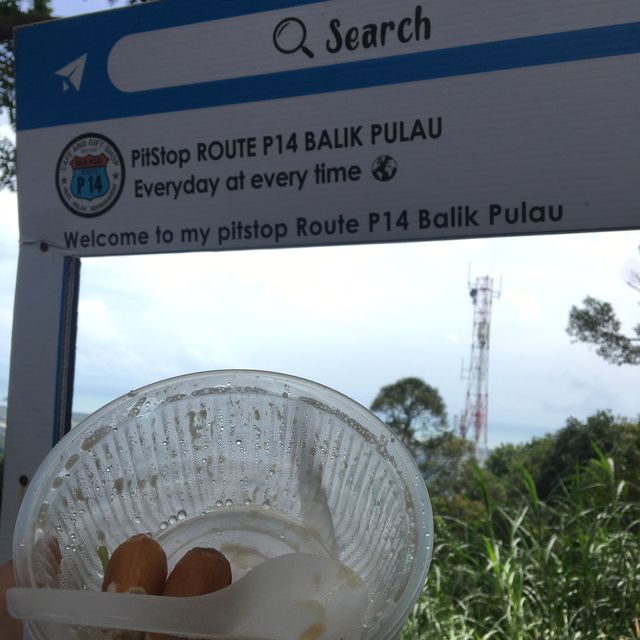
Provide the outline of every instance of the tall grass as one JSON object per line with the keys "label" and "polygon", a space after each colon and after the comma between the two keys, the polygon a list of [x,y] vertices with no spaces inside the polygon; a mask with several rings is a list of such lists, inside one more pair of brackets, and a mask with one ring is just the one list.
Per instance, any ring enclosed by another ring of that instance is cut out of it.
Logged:
{"label": "tall grass", "polygon": [[477,479],[484,502],[479,516],[464,519],[438,516],[436,520],[436,546],[428,582],[403,631],[402,640],[637,640],[640,636],[640,505],[633,500],[627,484],[617,481],[613,462],[598,451],[598,457],[561,484],[547,501],[540,501],[532,478],[525,470],[521,470],[522,499],[507,506],[494,504],[484,486],[484,475],[478,470]]}

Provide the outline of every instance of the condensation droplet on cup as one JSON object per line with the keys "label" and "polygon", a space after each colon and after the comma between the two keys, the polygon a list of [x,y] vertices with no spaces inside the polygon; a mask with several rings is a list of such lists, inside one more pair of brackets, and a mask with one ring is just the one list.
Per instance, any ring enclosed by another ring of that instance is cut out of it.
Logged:
{"label": "condensation droplet on cup", "polygon": [[262,503],[262,507],[266,510],[268,510],[271,508],[271,504],[269,500],[267,499]]}
{"label": "condensation droplet on cup", "polygon": [[245,506],[249,506],[253,503],[252,502],[248,497],[244,502]]}
{"label": "condensation droplet on cup", "polygon": [[168,520],[169,524],[172,525],[176,523],[177,522],[177,518],[175,515],[171,515]]}
{"label": "condensation droplet on cup", "polygon": [[236,445],[240,445],[242,444],[242,440],[241,439],[237,439],[236,441]]}
{"label": "condensation droplet on cup", "polygon": [[217,500],[216,503],[216,507],[222,507],[224,503],[223,502],[222,500]]}
{"label": "condensation droplet on cup", "polygon": [[163,530],[167,529],[169,525],[170,524],[166,521],[162,521],[160,524],[160,529]]}
{"label": "condensation droplet on cup", "polygon": [[177,512],[177,519],[181,521],[185,519],[187,515],[186,512],[187,511],[181,510]]}
{"label": "condensation droplet on cup", "polygon": [[225,502],[226,507],[227,506],[231,506],[233,503],[232,499],[228,498]]}

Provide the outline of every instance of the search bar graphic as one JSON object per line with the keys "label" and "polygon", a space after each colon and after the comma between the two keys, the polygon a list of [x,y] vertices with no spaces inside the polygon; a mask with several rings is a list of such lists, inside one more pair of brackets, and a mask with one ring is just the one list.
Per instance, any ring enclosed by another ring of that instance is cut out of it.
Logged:
{"label": "search bar graphic", "polygon": [[[128,35],[116,42],[108,57],[108,75],[114,86],[123,92],[134,92],[195,84],[248,76],[276,71],[300,68],[307,59],[304,53],[298,61],[292,56],[283,56],[274,46],[272,39],[275,21],[272,12],[211,21]],[[282,42],[289,42],[294,34],[285,34]]]}
{"label": "search bar graphic", "polygon": [[629,21],[629,10],[616,9],[615,2],[607,6],[606,20],[589,12],[577,13],[572,6],[559,12],[556,0],[538,0],[534,3],[493,3],[490,10],[468,17],[464,10],[465,0],[429,3],[418,0],[396,0],[392,3],[367,3],[359,1],[329,0],[275,10],[129,34],[115,42],[108,55],[107,68],[110,81],[120,91],[130,93],[178,87],[325,66],[543,34],[553,31],[575,30]]}
{"label": "search bar graphic", "polygon": [[[338,2],[332,0],[271,11],[209,21],[126,35],[114,44],[108,57],[107,70],[112,84],[122,92],[136,92],[275,73],[422,51],[430,48],[430,27],[427,10],[413,0],[398,0],[391,5],[369,7],[366,3]],[[423,23],[420,37],[415,37],[417,19]],[[362,31],[365,25],[370,27],[368,36]]]}

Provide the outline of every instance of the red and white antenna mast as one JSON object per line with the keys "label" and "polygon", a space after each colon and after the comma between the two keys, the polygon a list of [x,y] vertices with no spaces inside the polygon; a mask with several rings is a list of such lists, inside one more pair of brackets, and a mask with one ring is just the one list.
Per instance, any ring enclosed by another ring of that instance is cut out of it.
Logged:
{"label": "red and white antenna mast", "polygon": [[473,324],[470,361],[468,369],[463,374],[468,380],[465,408],[460,421],[460,435],[465,438],[472,431],[477,451],[479,445],[487,449],[488,387],[490,333],[492,301],[500,297],[500,291],[494,292],[493,287],[493,279],[487,276],[477,278],[474,285],[469,282],[469,291],[473,306]]}

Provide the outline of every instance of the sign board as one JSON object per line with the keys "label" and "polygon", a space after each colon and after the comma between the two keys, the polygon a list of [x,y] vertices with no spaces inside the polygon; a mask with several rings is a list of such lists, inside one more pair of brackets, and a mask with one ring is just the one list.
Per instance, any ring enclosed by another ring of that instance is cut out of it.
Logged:
{"label": "sign board", "polygon": [[42,24],[19,31],[17,41],[18,138],[21,233],[22,241],[45,242],[67,255],[78,256],[194,250],[218,250],[634,228],[640,222],[639,127],[640,4],[635,0],[540,0],[523,4],[505,0],[375,1],[231,1],[174,0]]}
{"label": "sign board", "polygon": [[508,0],[329,0],[165,0],[158,2],[25,27],[16,34],[20,248],[13,328],[0,544],[0,562],[10,556],[13,525],[26,486],[45,454],[69,427],[80,263],[85,256],[381,242],[640,228],[640,74],[640,3],[636,0],[540,0],[518,3]]}

